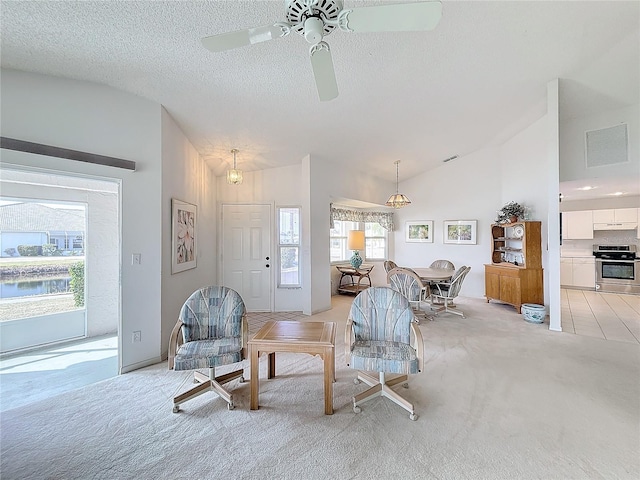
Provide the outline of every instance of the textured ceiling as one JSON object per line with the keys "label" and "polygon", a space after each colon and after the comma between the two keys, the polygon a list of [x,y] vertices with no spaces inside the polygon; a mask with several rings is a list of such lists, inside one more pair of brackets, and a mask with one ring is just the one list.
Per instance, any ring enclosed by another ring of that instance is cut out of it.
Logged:
{"label": "textured ceiling", "polygon": [[[400,181],[440,165],[442,160],[453,155],[463,155],[504,140],[542,115],[546,108],[546,83],[555,78],[562,78],[561,115],[568,117],[635,104],[639,102],[639,35],[640,1],[528,2],[443,1],[443,18],[432,32],[376,33],[346,33],[335,29],[325,40],[331,47],[339,90],[338,99],[319,103],[304,38],[295,35],[217,54],[202,48],[201,37],[285,20],[284,1],[79,1],[2,1],[0,13],[2,42],[1,61],[2,67],[91,81],[115,87],[162,103],[218,175],[224,172],[232,160],[230,148],[239,148],[238,163],[240,169],[251,170],[299,163],[306,154],[338,164],[348,163],[387,180],[395,180],[395,160],[400,158]],[[345,8],[390,2],[345,0]]]}

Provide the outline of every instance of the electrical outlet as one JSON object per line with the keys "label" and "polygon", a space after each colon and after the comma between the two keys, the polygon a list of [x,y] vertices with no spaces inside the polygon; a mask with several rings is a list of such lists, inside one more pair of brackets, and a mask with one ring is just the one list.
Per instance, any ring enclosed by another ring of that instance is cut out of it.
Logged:
{"label": "electrical outlet", "polygon": [[132,261],[131,259],[132,265],[140,265],[141,263],[141,254],[137,253],[136,254],[132,254]]}
{"label": "electrical outlet", "polygon": [[135,343],[141,342],[141,331],[134,331],[132,335],[132,342]]}

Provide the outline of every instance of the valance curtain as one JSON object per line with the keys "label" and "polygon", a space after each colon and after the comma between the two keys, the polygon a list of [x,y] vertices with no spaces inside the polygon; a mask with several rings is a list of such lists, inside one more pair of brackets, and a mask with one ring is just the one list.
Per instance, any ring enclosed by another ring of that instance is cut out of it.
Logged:
{"label": "valance curtain", "polygon": [[366,222],[371,223],[376,222],[389,231],[394,231],[393,220],[393,212],[362,211],[343,208],[337,208],[332,205],[330,207],[330,228],[334,228],[334,220],[358,222]]}

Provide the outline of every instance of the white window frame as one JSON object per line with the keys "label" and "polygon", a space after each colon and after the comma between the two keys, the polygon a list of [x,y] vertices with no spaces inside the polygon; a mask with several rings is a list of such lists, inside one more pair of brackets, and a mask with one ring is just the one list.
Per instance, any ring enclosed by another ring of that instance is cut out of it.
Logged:
{"label": "white window frame", "polygon": [[[360,252],[363,259],[363,261],[384,261],[388,256],[388,246],[389,240],[388,231],[382,227],[385,233],[384,237],[376,236],[366,236],[365,223],[378,223],[376,222],[351,222],[355,224],[353,229],[365,231],[365,251]],[[366,256],[366,248],[367,240],[372,239],[380,239],[381,237],[384,241],[384,256],[381,258],[372,258]],[[347,249],[345,250],[347,257],[341,260],[332,260],[331,265],[348,263],[353,253]],[[339,239],[347,241],[347,234],[338,236],[331,236],[330,232],[330,242],[334,239]],[[347,220],[334,220],[334,222],[350,222]]]}
{"label": "white window frame", "polygon": [[[302,224],[302,206],[289,206],[283,205],[276,207],[277,233],[277,288],[286,289],[293,289],[302,288],[302,268],[300,260],[301,256]],[[290,210],[294,209],[298,211],[298,239],[297,243],[281,243],[281,210]],[[282,248],[293,248],[297,249],[298,266],[298,283],[282,283],[282,273],[283,269],[282,260]]]}
{"label": "white window frame", "polygon": [[[388,232],[384,227],[380,226],[384,233],[384,236],[367,236],[365,223],[374,223],[380,225],[376,222],[362,222],[362,228],[365,232],[365,243],[364,260],[375,261],[385,261],[388,257]],[[377,239],[382,239],[384,242],[384,250],[382,258],[374,257],[366,257],[366,247],[369,240],[375,240]]]}

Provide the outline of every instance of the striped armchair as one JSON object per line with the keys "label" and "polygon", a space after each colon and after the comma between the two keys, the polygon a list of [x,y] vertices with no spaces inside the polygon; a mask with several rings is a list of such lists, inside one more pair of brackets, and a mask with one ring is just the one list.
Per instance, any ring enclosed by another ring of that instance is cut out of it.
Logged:
{"label": "striped armchair", "polygon": [[247,356],[248,325],[243,300],[235,290],[222,286],[208,286],[195,291],[185,302],[180,312],[178,320],[171,334],[169,345],[168,362],[169,369],[178,371],[182,370],[209,369],[209,375],[194,371],[196,386],[173,399],[173,412],[178,413],[180,404],[208,391],[213,390],[226,401],[230,410],[234,408],[232,395],[221,385],[237,378],[244,382],[243,368],[215,377],[215,367],[242,362]]}
{"label": "striped armchair", "polygon": [[[361,411],[360,405],[374,397],[381,396],[388,398],[408,411],[411,420],[417,420],[413,405],[393,390],[392,386],[401,383],[406,387],[408,374],[415,374],[423,370],[423,353],[424,347],[422,335],[414,320],[414,314],[408,300],[400,293],[388,287],[372,287],[357,295],[352,304],[347,322],[345,334],[346,357],[347,365],[351,368],[359,370],[355,383],[363,382],[372,387],[353,397],[353,409],[357,414]],[[377,377],[363,371],[378,372]],[[396,374],[387,379],[385,373]]]}

